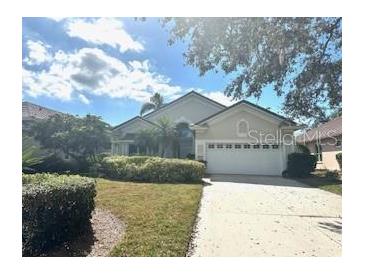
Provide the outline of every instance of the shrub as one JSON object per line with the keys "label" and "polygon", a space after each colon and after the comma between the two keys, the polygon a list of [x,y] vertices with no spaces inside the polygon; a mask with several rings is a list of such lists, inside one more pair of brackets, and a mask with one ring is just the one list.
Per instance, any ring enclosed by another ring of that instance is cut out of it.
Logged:
{"label": "shrub", "polygon": [[334,179],[336,180],[340,178],[339,172],[336,170],[330,171],[332,170],[327,170],[325,174],[325,177],[329,179]]}
{"label": "shrub", "polygon": [[306,145],[302,144],[298,144],[296,145],[299,152],[306,154],[310,154],[310,150],[309,149]]}
{"label": "shrub", "polygon": [[336,155],[336,159],[339,165],[341,170],[342,170],[342,152],[337,154]]}
{"label": "shrub", "polygon": [[116,179],[138,181],[163,182],[192,182],[200,180],[204,174],[205,168],[204,164],[191,160],[160,158],[161,157],[138,156],[113,156],[104,158],[101,164],[102,172],[108,177]]}
{"label": "shrub", "polygon": [[55,154],[51,154],[51,155],[43,159],[43,161],[39,164],[32,166],[37,172],[54,173],[75,173],[79,172],[80,168],[79,169],[79,164],[74,161],[66,161],[64,160],[60,157]]}
{"label": "shrub", "polygon": [[316,157],[313,155],[308,154],[304,153],[292,153],[288,155],[287,170],[287,172],[288,176],[293,177],[305,177],[315,170],[316,162]]}
{"label": "shrub", "polygon": [[188,153],[186,157],[187,159],[194,160],[195,158],[195,154],[189,153]]}
{"label": "shrub", "polygon": [[91,215],[94,208],[94,198],[96,194],[95,183],[94,179],[87,178],[74,175],[70,176],[64,175],[53,175],[44,173],[29,175],[23,174],[22,179],[23,183],[22,196],[22,244],[23,256],[35,256],[43,253],[56,245],[78,236],[89,228]]}

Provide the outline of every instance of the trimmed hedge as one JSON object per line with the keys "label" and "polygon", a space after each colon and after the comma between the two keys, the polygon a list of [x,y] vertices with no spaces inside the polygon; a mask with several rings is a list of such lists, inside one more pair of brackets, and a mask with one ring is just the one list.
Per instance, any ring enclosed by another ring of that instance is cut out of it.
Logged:
{"label": "trimmed hedge", "polygon": [[336,155],[336,159],[339,165],[341,170],[342,170],[342,152],[337,154]]}
{"label": "trimmed hedge", "polygon": [[101,171],[106,177],[123,180],[157,182],[197,182],[203,177],[205,170],[204,164],[194,160],[162,158],[158,157],[140,156],[113,156],[104,158],[101,164]]}
{"label": "trimmed hedge", "polygon": [[306,153],[292,153],[288,155],[287,168],[287,174],[291,177],[305,177],[315,170],[317,160],[315,155],[311,155]]}
{"label": "trimmed hedge", "polygon": [[72,175],[63,175],[45,174],[23,174],[22,179],[23,184],[22,193],[22,217],[23,221],[22,226],[22,245],[23,256],[33,256],[40,255],[56,245],[64,242],[80,235],[90,228],[90,222],[91,214],[94,209],[94,198],[96,195],[96,184],[94,179]]}

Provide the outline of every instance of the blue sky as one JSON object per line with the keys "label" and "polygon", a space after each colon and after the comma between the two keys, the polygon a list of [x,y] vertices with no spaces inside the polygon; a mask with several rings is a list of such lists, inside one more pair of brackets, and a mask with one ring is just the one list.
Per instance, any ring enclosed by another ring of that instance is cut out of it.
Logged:
{"label": "blue sky", "polygon": [[[139,114],[140,107],[155,92],[161,93],[167,102],[172,100],[194,89],[202,94],[227,105],[234,103],[223,95],[224,88],[229,82],[230,78],[222,73],[212,72],[200,77],[197,69],[184,65],[183,54],[187,44],[178,43],[171,46],[167,45],[168,35],[166,30],[162,28],[157,18],[149,18],[145,21],[137,21],[132,18],[23,18],[22,48],[23,52],[23,100],[28,101],[57,110],[83,116],[89,113],[101,116],[103,120],[113,125],[118,124]],[[247,99],[252,102],[279,112],[282,98],[277,98],[271,88],[267,87],[259,101],[252,98]]]}

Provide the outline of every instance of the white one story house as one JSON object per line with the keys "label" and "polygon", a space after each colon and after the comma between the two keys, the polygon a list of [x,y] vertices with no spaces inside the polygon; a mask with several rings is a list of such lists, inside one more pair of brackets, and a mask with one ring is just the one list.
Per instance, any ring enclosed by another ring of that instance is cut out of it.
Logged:
{"label": "white one story house", "polygon": [[266,175],[280,175],[286,168],[287,155],[294,151],[294,139],[293,132],[298,129],[296,123],[282,116],[244,100],[229,107],[223,105],[196,92],[192,91],[154,111],[142,116],[135,117],[113,128],[112,149],[112,155],[126,155],[143,154],[147,152],[139,150],[134,139],[137,133],[144,129],[158,127],[159,119],[165,117],[173,123],[178,131],[179,147],[177,155],[170,149],[166,150],[165,157],[174,157],[185,158],[189,156],[199,160],[206,161],[208,174],[243,174]]}

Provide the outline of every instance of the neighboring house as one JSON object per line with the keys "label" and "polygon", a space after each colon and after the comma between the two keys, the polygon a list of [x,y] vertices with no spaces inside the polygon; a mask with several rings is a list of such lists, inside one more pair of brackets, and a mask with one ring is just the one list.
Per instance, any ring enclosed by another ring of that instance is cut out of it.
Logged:
{"label": "neighboring house", "polygon": [[146,151],[140,151],[134,139],[136,133],[143,129],[157,127],[159,118],[166,117],[175,124],[181,138],[179,144],[179,155],[174,155],[172,149],[168,149],[167,157],[175,157],[184,158],[190,154],[194,155],[195,159],[207,161],[207,173],[279,175],[286,169],[287,154],[294,151],[294,141],[293,132],[299,128],[296,123],[281,116],[256,105],[243,100],[229,107],[220,104],[196,92],[192,91],[183,96],[144,116],[137,116],[113,128],[112,153],[118,155],[125,155],[142,154]]}
{"label": "neighboring house", "polygon": [[317,162],[316,169],[340,170],[340,167],[336,159],[336,154],[342,152],[342,117],[338,117],[334,119],[322,124],[317,127],[307,131],[303,134],[298,136],[296,139],[298,143],[306,145],[309,149],[311,153],[317,156]]}
{"label": "neighboring house", "polygon": [[57,111],[38,105],[25,101],[23,102],[22,103],[22,125],[23,129],[25,129],[29,127],[29,125],[32,121],[39,120],[47,119],[52,116],[57,114],[62,115],[64,115],[64,113]]}

